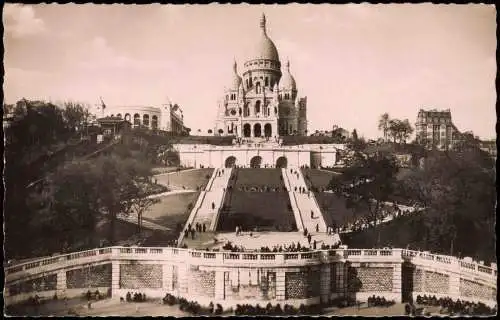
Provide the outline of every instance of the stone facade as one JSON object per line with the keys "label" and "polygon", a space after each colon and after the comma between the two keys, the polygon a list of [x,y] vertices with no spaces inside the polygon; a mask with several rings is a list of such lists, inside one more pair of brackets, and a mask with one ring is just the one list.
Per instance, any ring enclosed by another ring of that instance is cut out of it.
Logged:
{"label": "stone facade", "polygon": [[[478,301],[491,305],[496,304],[496,289],[497,269],[448,257],[401,249],[384,250],[366,249],[319,250],[315,252],[298,254],[274,253],[237,253],[207,252],[173,248],[126,248],[115,247],[98,249],[42,259],[6,268],[6,283],[5,300],[7,304],[25,300],[37,294],[41,297],[52,297],[56,292],[58,296],[79,297],[86,291],[85,285],[97,286],[100,292],[111,288],[113,298],[124,297],[127,291],[140,291],[152,298],[161,298],[168,292],[206,305],[212,302],[221,304],[225,308],[241,303],[295,305],[327,302],[335,297],[349,295],[363,302],[373,294],[397,301],[402,301],[401,285],[404,280],[401,267],[403,263],[413,266],[414,271],[404,276],[413,278],[412,296],[427,294],[463,300]],[[100,275],[85,281],[85,271],[88,266]]]}
{"label": "stone facade", "polygon": [[290,72],[290,63],[287,62],[285,70],[281,71],[281,64],[277,50],[274,44],[267,34],[265,16],[262,16],[260,23],[261,31],[261,36],[258,43],[253,48],[255,49],[244,64],[243,77],[238,74],[236,61],[233,65],[233,74],[228,87],[224,89],[224,94],[218,103],[218,110],[215,134],[232,135],[245,138],[256,137],[274,137],[286,135],[307,135],[307,97],[298,97],[296,82]]}
{"label": "stone facade", "polygon": [[344,149],[346,145],[336,144],[324,145],[312,144],[293,146],[281,146],[277,144],[263,143],[251,143],[239,145],[227,146],[180,144],[172,146],[179,154],[181,166],[199,168],[202,166],[206,168],[220,168],[236,166],[241,167],[250,167],[256,164],[260,167],[293,167],[298,168],[302,166],[313,167],[334,167],[339,165],[338,160],[338,151]]}
{"label": "stone facade", "polygon": [[168,103],[161,106],[109,106],[102,111],[102,116],[118,117],[128,121],[135,127],[144,127],[153,130],[158,130],[170,132],[177,134],[181,134],[185,132],[184,120],[182,111],[177,104]]}
{"label": "stone facade", "polygon": [[415,124],[417,140],[430,148],[434,146],[442,150],[446,150],[451,149],[456,142],[460,139],[460,133],[453,123],[451,117],[451,111],[448,109],[443,111],[433,110],[424,110],[420,109],[418,114],[416,123]]}
{"label": "stone facade", "polygon": [[110,287],[111,283],[112,265],[109,263],[104,265],[89,266],[88,268],[84,268],[71,270],[66,272],[66,288],[70,289],[83,288],[89,288]]}
{"label": "stone facade", "polygon": [[120,289],[130,289],[153,288],[153,289],[162,288],[162,266],[158,264],[150,265],[152,264],[120,264]]}

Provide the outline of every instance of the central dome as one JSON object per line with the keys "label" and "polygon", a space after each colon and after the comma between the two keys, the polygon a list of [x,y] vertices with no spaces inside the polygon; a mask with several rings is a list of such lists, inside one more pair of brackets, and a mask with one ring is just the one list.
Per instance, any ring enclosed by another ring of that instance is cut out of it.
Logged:
{"label": "central dome", "polygon": [[252,49],[251,53],[248,58],[248,61],[260,59],[264,59],[276,61],[279,61],[279,57],[278,52],[275,45],[271,39],[267,36],[266,29],[266,20],[265,15],[262,15],[260,22],[260,27],[262,31],[261,37],[256,45]]}

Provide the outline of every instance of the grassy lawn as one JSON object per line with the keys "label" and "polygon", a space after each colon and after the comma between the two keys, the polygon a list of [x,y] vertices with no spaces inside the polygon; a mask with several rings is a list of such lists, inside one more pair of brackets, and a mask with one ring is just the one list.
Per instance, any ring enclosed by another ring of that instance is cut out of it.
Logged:
{"label": "grassy lawn", "polygon": [[292,211],[288,209],[289,197],[287,192],[246,192],[233,190],[230,194],[229,210],[222,212],[217,229],[221,231],[234,231],[237,225],[247,229],[253,229],[256,225],[262,230],[276,230],[276,226],[280,226],[280,231],[296,231],[291,227],[295,225],[295,219]]}
{"label": "grassy lawn", "polygon": [[352,221],[354,221],[356,216],[362,216],[368,214],[364,212],[357,213],[354,216],[353,210],[346,207],[346,203],[345,199],[336,195],[332,193],[319,192],[314,194],[322,212],[325,222],[330,226],[333,222],[337,225],[346,223]]}
{"label": "grassy lawn", "polygon": [[200,193],[198,192],[192,192],[188,193],[182,193],[163,196],[157,199],[161,200],[151,207],[148,211],[144,213],[143,218],[144,220],[148,220],[171,229],[175,229],[178,223],[184,224],[186,222],[190,212],[187,207],[191,203],[193,207]]}
{"label": "grassy lawn", "polygon": [[204,187],[208,182],[212,174],[214,169],[206,168],[205,169],[201,169],[182,171],[165,175],[155,177],[159,183],[166,185],[172,185],[180,188],[184,187],[187,189],[196,190],[197,187]]}
{"label": "grassy lawn", "polygon": [[[330,182],[332,178],[338,176],[338,174],[321,170],[313,169],[302,169],[302,172],[305,179],[308,184],[308,186],[313,186],[317,188],[326,188]],[[309,176],[309,179],[305,178]]]}
{"label": "grassy lawn", "polygon": [[273,169],[251,168],[247,168],[243,169],[237,169],[235,172],[236,177],[235,186],[237,188],[240,186],[259,186],[280,187],[284,186],[283,182],[280,178],[281,174],[281,169]]}

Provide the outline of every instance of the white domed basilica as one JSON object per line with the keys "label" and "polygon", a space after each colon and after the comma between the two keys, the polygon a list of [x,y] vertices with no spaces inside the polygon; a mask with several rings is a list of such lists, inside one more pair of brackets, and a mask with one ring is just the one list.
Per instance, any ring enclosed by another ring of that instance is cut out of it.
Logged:
{"label": "white domed basilica", "polygon": [[226,135],[232,135],[243,138],[275,137],[289,135],[306,135],[307,130],[306,107],[307,102],[306,97],[298,98],[296,82],[290,72],[290,64],[287,60],[283,73],[277,49],[273,42],[267,34],[265,15],[262,15],[260,22],[261,36],[253,51],[244,64],[242,76],[239,76],[236,61],[233,65],[233,74],[230,80],[222,98],[219,102],[216,126],[216,132]]}

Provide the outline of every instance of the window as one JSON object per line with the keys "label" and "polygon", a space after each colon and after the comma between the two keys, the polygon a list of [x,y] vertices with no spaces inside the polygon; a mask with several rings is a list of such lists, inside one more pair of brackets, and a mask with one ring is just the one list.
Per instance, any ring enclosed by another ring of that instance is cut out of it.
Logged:
{"label": "window", "polygon": [[267,77],[265,77],[265,85],[266,87],[269,86],[269,78]]}
{"label": "window", "polygon": [[152,129],[157,129],[158,127],[158,117],[155,115],[153,116],[152,117],[151,125]]}
{"label": "window", "polygon": [[134,113],[134,126],[139,126],[140,124],[140,115],[136,113],[135,115]]}
{"label": "window", "polygon": [[144,114],[143,117],[143,125],[149,127],[149,116],[148,114]]}
{"label": "window", "polygon": [[285,93],[285,100],[288,100],[289,98],[289,93]]}

